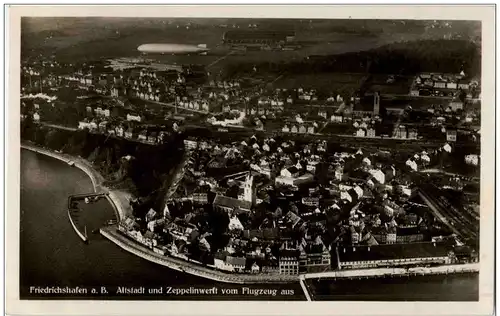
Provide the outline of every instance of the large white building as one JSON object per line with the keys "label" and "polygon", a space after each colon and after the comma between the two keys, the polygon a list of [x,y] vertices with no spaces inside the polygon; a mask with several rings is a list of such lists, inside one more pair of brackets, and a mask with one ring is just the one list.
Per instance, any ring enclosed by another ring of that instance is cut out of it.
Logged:
{"label": "large white building", "polygon": [[423,242],[416,242],[418,243],[384,244],[372,246],[343,246],[337,247],[335,251],[337,256],[337,269],[355,269],[415,265],[436,263],[441,264],[447,264],[451,263],[452,253],[443,243]]}

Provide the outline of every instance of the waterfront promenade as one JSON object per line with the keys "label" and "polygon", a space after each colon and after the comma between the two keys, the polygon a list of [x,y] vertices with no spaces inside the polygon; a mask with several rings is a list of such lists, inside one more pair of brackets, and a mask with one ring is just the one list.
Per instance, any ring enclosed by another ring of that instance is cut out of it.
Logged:
{"label": "waterfront promenade", "polygon": [[209,268],[196,263],[177,258],[167,255],[161,255],[143,246],[136,242],[129,239],[119,232],[116,225],[101,228],[100,233],[123,249],[149,261],[162,265],[175,270],[220,282],[240,284],[271,284],[294,283],[299,282],[299,275],[292,276],[288,275],[270,274],[247,274],[229,273]]}
{"label": "waterfront promenade", "polygon": [[342,270],[325,272],[315,273],[309,273],[304,275],[304,279],[331,278],[333,279],[338,278],[349,278],[353,279],[362,278],[370,278],[381,277],[422,275],[445,274],[462,273],[479,272],[479,263],[471,263],[467,264],[447,265],[432,267],[395,268],[377,268],[369,269],[347,270]]}

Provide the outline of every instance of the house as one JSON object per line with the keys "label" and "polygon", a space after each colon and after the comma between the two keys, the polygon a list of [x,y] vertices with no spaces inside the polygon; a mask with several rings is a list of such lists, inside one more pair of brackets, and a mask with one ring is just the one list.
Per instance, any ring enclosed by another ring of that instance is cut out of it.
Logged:
{"label": "house", "polygon": [[278,265],[280,274],[289,275],[299,275],[299,260],[300,250],[282,249],[279,253],[279,261]]}
{"label": "house", "polygon": [[397,232],[396,243],[409,243],[422,242],[424,238],[423,234],[419,232],[419,228],[416,226],[413,226],[409,227],[399,227],[397,228]]}
{"label": "house", "polygon": [[142,119],[141,118],[139,115],[135,115],[127,114],[126,118],[128,122],[129,121],[134,121],[141,122]]}
{"label": "house", "polygon": [[408,139],[417,139],[418,137],[418,133],[416,129],[410,129],[408,132]]}
{"label": "house", "polygon": [[232,268],[226,265],[227,256],[230,254],[225,251],[220,251],[216,253],[214,257],[214,264],[215,268],[220,269],[218,270],[232,271]]}
{"label": "house", "polygon": [[124,133],[124,137],[128,139],[134,138],[133,137],[133,130],[132,128],[128,128]]}
{"label": "house", "polygon": [[365,245],[347,246],[340,246],[335,249],[338,256],[337,269],[352,269],[373,268],[403,266],[418,266],[424,264],[449,264],[451,261],[451,255],[446,245],[442,243],[424,242],[404,244],[385,244],[370,246]]}
{"label": "house", "polygon": [[163,232],[170,234],[174,240],[181,240],[189,244],[193,240],[200,235],[199,234],[197,227],[183,219],[177,218],[174,221],[166,224],[163,230]]}
{"label": "house", "polygon": [[359,128],[356,132],[356,136],[359,137],[365,137],[366,133],[365,134],[365,130],[360,128],[360,130]]}
{"label": "house", "polygon": [[239,257],[227,256],[226,259],[226,264],[231,267],[232,267],[233,271],[238,272],[244,272],[246,264],[246,258],[244,257]]}
{"label": "house", "polygon": [[319,110],[318,112],[318,116],[320,116],[326,119],[327,117],[327,111],[323,110]]}
{"label": "house", "polygon": [[318,207],[320,203],[319,198],[315,197],[303,197],[301,200],[302,204],[303,204],[307,206]]}
{"label": "house", "polygon": [[307,132],[307,128],[303,125],[300,125],[298,132],[301,133],[305,133]]}
{"label": "house", "polygon": [[280,234],[280,231],[278,227],[274,228],[267,228],[255,229],[249,230],[247,229],[243,231],[243,237],[249,240],[256,238],[259,240],[264,240],[273,241],[279,238]]}
{"label": "house", "polygon": [[251,201],[241,200],[235,198],[229,197],[223,195],[217,194],[214,200],[213,204],[214,208],[222,210],[228,212],[236,211],[237,213],[240,212],[250,212],[252,206],[252,202]]}
{"label": "house", "polygon": [[412,88],[410,91],[410,96],[419,96],[419,90],[415,88]]}
{"label": "house", "polygon": [[98,126],[100,132],[104,133],[107,129],[108,122],[107,121],[103,121],[99,123]]}
{"label": "house", "polygon": [[33,115],[33,121],[35,122],[39,122],[40,120],[40,116],[36,111]]}
{"label": "house", "polygon": [[447,141],[452,142],[456,142],[457,140],[457,131],[455,130],[447,130],[446,133],[446,137]]}
{"label": "house", "polygon": [[449,105],[453,111],[462,110],[463,108],[463,102],[462,102],[459,100],[453,100]]}
{"label": "house", "polygon": [[260,271],[260,269],[259,264],[258,266],[256,262],[254,262],[251,267],[250,269],[251,273],[259,273]]}
{"label": "house", "polygon": [[307,133],[310,134],[314,134],[315,130],[315,127],[313,126],[309,126],[307,129]]}
{"label": "house", "polygon": [[305,173],[305,174],[295,177],[290,177],[280,176],[276,177],[275,182],[277,184],[287,185],[292,186],[296,186],[312,182],[314,179],[314,175],[313,175],[309,173]]}
{"label": "house", "polygon": [[294,178],[292,177],[297,177],[300,173],[299,169],[295,166],[293,166],[291,167],[282,169],[280,173],[281,176],[285,177]]}
{"label": "house", "polygon": [[290,224],[291,228],[293,229],[297,227],[300,227],[304,221],[303,221],[301,217],[291,211],[290,211],[285,215],[285,219],[288,224]]}
{"label": "house", "polygon": [[376,136],[375,131],[375,129],[371,128],[370,127],[367,131],[367,137],[374,137]]}
{"label": "house", "polygon": [[80,121],[78,127],[78,129],[90,129],[90,123],[85,121]]}
{"label": "house", "polygon": [[446,88],[446,81],[442,80],[435,80],[434,83],[434,87],[437,88]]}
{"label": "house", "polygon": [[147,130],[144,130],[140,132],[138,136],[138,140],[141,141],[145,141],[143,142],[147,141]]}
{"label": "house", "polygon": [[343,177],[343,166],[340,165],[335,167],[334,176],[335,180],[341,181]]}
{"label": "house", "polygon": [[395,137],[397,138],[406,139],[407,137],[407,131],[405,126],[401,125],[396,129],[395,133]]}
{"label": "house", "polygon": [[464,90],[468,90],[469,88],[469,82],[468,82],[465,80],[460,80],[458,83],[458,89]]}
{"label": "house", "polygon": [[97,124],[95,121],[91,121],[89,125],[89,130],[92,131],[96,131],[98,129],[98,125]]}
{"label": "house", "polygon": [[228,230],[231,231],[243,231],[244,228],[239,219],[236,215],[234,215],[230,217],[230,220],[228,226]]}
{"label": "house", "polygon": [[299,248],[301,253],[300,257],[301,265],[308,271],[323,271],[331,267],[331,257],[330,253],[328,249],[324,244],[319,235],[314,241],[306,242],[303,240]]}
{"label": "house", "polygon": [[298,129],[296,125],[293,125],[291,129],[290,130],[291,133],[298,133]]}
{"label": "house", "polygon": [[190,199],[194,202],[192,203],[201,204],[207,204],[208,202],[208,194],[206,193],[193,193],[190,197]]}
{"label": "house", "polygon": [[464,159],[466,164],[477,166],[479,162],[479,156],[475,154],[468,154],[470,155],[466,155]]}
{"label": "house", "polygon": [[148,143],[155,144],[157,141],[157,134],[154,132],[152,132],[147,138]]}
{"label": "house", "polygon": [[117,136],[122,137],[124,136],[124,128],[120,125],[116,127],[115,130]]}
{"label": "house", "polygon": [[446,88],[451,89],[455,89],[453,90],[457,89],[457,83],[455,82],[449,82],[446,84]]}

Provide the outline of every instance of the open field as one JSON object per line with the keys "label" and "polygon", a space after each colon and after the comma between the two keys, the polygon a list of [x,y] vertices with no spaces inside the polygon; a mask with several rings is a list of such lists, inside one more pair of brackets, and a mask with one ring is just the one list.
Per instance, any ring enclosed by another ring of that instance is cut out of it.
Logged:
{"label": "open field", "polygon": [[289,89],[302,87],[303,88],[307,88],[324,89],[342,91],[351,89],[354,90],[358,90],[362,81],[366,76],[365,74],[353,73],[321,73],[317,74],[291,75],[285,76],[274,82],[274,86],[277,88],[285,88]]}
{"label": "open field", "polygon": [[[258,23],[260,29],[293,29],[296,33],[296,40],[305,47],[297,51],[275,52],[248,52],[243,55],[231,55],[217,63],[211,71],[217,71],[229,63],[268,61],[277,62],[282,61],[299,60],[310,55],[323,55],[366,50],[397,41],[410,41],[425,38],[439,38],[454,30],[433,28],[430,32],[427,21],[335,20],[209,19],[130,18],[22,18],[22,53],[24,57],[42,54],[47,56],[53,54],[62,61],[75,62],[85,60],[93,60],[118,57],[138,57],[137,46],[146,43],[163,43],[206,44],[212,50],[208,56],[154,56],[159,62],[175,64],[210,64],[229,53],[228,49],[220,46],[224,32],[235,27],[246,28],[249,22]],[[477,26],[457,21],[453,23],[454,29],[464,31],[471,36],[477,33]]]}

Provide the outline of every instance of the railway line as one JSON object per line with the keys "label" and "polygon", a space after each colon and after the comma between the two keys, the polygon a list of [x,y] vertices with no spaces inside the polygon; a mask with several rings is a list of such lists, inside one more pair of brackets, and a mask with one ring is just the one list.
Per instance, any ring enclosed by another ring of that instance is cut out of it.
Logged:
{"label": "railway line", "polygon": [[467,239],[478,239],[478,228],[479,224],[476,218],[463,209],[458,209],[452,205],[446,198],[446,194],[441,191],[443,190],[432,184],[425,184],[420,186],[419,193],[423,199],[427,202],[437,218],[447,226],[452,232],[461,237]]}

